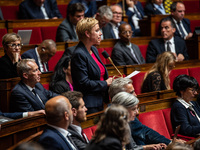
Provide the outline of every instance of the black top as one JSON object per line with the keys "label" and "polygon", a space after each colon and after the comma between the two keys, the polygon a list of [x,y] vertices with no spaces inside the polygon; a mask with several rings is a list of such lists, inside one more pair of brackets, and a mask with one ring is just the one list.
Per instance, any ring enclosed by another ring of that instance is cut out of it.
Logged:
{"label": "black top", "polygon": [[152,72],[149,74],[147,76],[143,83],[141,90],[142,93],[150,92],[154,91],[158,91],[165,90],[167,89],[164,82],[163,78],[159,72],[157,71],[153,72]]}
{"label": "black top", "polygon": [[68,82],[66,80],[63,80],[59,81],[52,86],[50,83],[49,91],[50,90],[58,94],[61,94],[65,92],[70,91],[70,87]]}

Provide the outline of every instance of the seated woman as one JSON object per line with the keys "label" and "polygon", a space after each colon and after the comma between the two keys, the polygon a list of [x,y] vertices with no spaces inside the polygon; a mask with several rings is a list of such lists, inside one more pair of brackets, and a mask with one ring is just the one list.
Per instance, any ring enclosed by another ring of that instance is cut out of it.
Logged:
{"label": "seated woman", "polygon": [[199,85],[196,79],[187,75],[180,75],[174,80],[173,87],[173,88],[176,93],[176,94],[178,97],[176,101],[174,103],[171,110],[171,121],[173,129],[174,130],[179,125],[181,125],[179,133],[186,136],[191,136],[196,137],[200,132],[200,109],[198,109],[197,103],[193,101],[192,101],[196,94],[199,87]]}
{"label": "seated woman", "polygon": [[14,33],[8,33],[4,35],[2,39],[2,43],[4,50],[5,55],[4,56],[0,58],[0,68],[1,72],[0,75],[0,79],[4,79],[13,78],[18,76],[17,71],[17,67],[16,69],[17,63],[21,58],[20,54],[22,46],[21,42],[21,38],[18,34]]}
{"label": "seated woman", "polygon": [[148,15],[154,15],[161,14],[165,15],[166,13],[165,9],[163,5],[163,0],[149,0],[149,1],[146,5],[144,10],[147,16]]}
{"label": "seated woman", "polygon": [[71,75],[70,58],[69,56],[64,55],[58,62],[54,70],[54,75],[52,76],[52,80],[50,84],[49,90],[50,90],[58,94],[59,94],[69,91],[73,91],[72,80]]}
{"label": "seated woman", "polygon": [[100,121],[93,137],[89,144],[86,148],[85,150],[122,150],[123,147],[128,143],[129,143],[130,136],[130,132],[128,122],[128,113],[127,109],[120,105],[114,105],[115,104],[112,105],[106,109]]}
{"label": "seated woman", "polygon": [[165,90],[170,89],[170,81],[169,76],[170,72],[175,66],[175,61],[176,59],[173,53],[171,52],[165,52],[159,55],[158,55],[155,63],[152,67],[145,75],[141,90],[142,93],[150,92],[155,91]]}

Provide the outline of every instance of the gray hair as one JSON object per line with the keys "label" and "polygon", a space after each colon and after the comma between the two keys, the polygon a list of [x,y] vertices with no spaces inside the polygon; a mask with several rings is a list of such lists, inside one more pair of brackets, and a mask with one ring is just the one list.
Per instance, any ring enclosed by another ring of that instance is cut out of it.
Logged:
{"label": "gray hair", "polygon": [[117,104],[122,105],[126,108],[130,108],[133,107],[139,103],[139,102],[138,98],[131,94],[126,92],[121,92],[117,94],[112,98],[112,104]]}
{"label": "gray hair", "polygon": [[112,83],[109,88],[109,91],[108,92],[111,99],[117,94],[117,93],[126,91],[125,85],[126,86],[128,84],[132,84],[132,80],[128,78],[119,78],[115,79]]}
{"label": "gray hair", "polygon": [[35,62],[35,60],[33,59],[22,59],[21,61],[17,63],[17,70],[18,74],[22,79],[23,77],[23,73],[28,73],[29,71],[30,69],[31,71],[31,67],[28,65],[26,64],[29,62]]}
{"label": "gray hair", "polygon": [[97,12],[97,14],[98,12],[101,18],[105,17],[107,19],[111,20],[113,16],[113,14],[111,8],[108,6],[104,5],[100,7],[99,8]]}

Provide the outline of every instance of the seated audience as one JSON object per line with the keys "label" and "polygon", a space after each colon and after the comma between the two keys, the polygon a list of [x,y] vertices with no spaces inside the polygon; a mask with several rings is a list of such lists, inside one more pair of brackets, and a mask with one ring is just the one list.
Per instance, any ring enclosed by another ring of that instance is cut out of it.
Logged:
{"label": "seated audience", "polygon": [[156,60],[155,64],[152,67],[145,75],[143,83],[141,88],[141,92],[143,93],[155,91],[168,90],[170,89],[170,82],[169,75],[171,71],[175,66],[175,61],[176,59],[173,53],[171,52],[165,52],[161,54],[160,53]]}
{"label": "seated audience", "polygon": [[[142,5],[140,1],[138,0],[124,0],[125,4],[125,8],[126,14],[128,17],[128,23],[131,25],[133,32],[132,36],[139,36],[141,35],[140,30],[139,24],[139,20],[143,19],[145,17],[145,13]],[[122,2],[118,3],[122,6]]]}
{"label": "seated audience", "polygon": [[78,37],[76,31],[76,26],[78,21],[84,18],[84,13],[85,9],[83,5],[80,3],[76,3],[67,7],[68,12],[67,14],[67,18],[58,26],[56,36],[56,42],[60,42],[73,41],[78,41]]}
{"label": "seated audience", "polygon": [[146,15],[149,15],[147,16],[152,15],[162,14],[165,15],[166,14],[163,2],[163,0],[149,0],[151,1],[147,3],[144,10],[145,10]]}
{"label": "seated audience", "polygon": [[[96,0],[71,0],[68,5],[69,8],[71,4],[77,3],[81,3],[85,8],[85,17],[92,17],[96,14],[97,10],[97,7]],[[68,9],[67,12],[68,14]]]}
{"label": "seated audience", "polygon": [[[131,134],[136,131],[134,129],[137,124],[134,123],[134,121],[136,117],[139,113],[138,106],[139,100],[133,95],[129,93],[125,92],[119,92],[113,97],[112,98],[112,104],[118,104],[123,106],[128,110],[129,116],[129,124],[131,132]],[[149,149],[154,149],[159,150],[163,148],[166,148],[166,144],[168,145],[170,142],[170,140],[165,138],[165,137],[161,135],[155,131],[149,128],[148,131],[149,132],[144,133],[146,134],[140,133],[145,131],[146,130],[141,128],[140,131],[137,131],[138,137],[141,136],[140,138],[145,138],[149,140],[144,142],[149,143],[145,145],[141,145],[144,150]],[[134,136],[130,144],[126,146],[128,146],[129,148],[127,149],[131,149],[137,148],[135,147],[129,147],[134,142],[135,139]],[[152,143],[154,140],[154,144]],[[144,137],[142,137],[143,134]],[[136,139],[138,140],[140,139]],[[162,140],[162,144],[161,142]],[[138,145],[137,147],[138,148]]]}
{"label": "seated audience", "polygon": [[59,11],[56,0],[24,0],[19,6],[19,19],[53,19],[62,18],[62,16]]}
{"label": "seated audience", "polygon": [[184,40],[179,37],[175,36],[174,35],[174,34],[176,30],[175,26],[173,22],[170,18],[165,18],[161,20],[161,32],[162,38],[158,39],[151,40],[149,43],[146,54],[146,62],[149,63],[154,63],[156,60],[157,55],[162,53],[166,51],[170,51],[173,52],[177,59],[177,61],[180,61],[187,60],[189,57],[187,53],[187,48]]}
{"label": "seated audience", "polygon": [[53,73],[52,79],[50,83],[49,90],[50,90],[58,94],[61,94],[68,91],[73,91],[72,81],[71,72],[70,61],[70,57],[68,56],[62,56],[60,60],[58,62],[54,70],[54,75]]}
{"label": "seated audience", "polygon": [[118,35],[119,33],[118,28],[122,23],[126,23],[122,21],[122,10],[121,6],[116,4],[117,5],[113,5],[109,7],[111,8],[113,15],[112,19],[104,28],[103,26],[102,30],[104,34],[103,37],[104,35],[104,39],[119,39],[119,35]]}
{"label": "seated audience", "polygon": [[8,113],[4,113],[0,111],[0,116],[3,116],[8,118],[17,119],[25,117],[38,115],[41,114],[45,114],[44,110],[39,110],[37,111],[24,112],[20,112]]}
{"label": "seated audience", "polygon": [[176,94],[178,97],[176,101],[174,103],[171,110],[171,121],[174,132],[176,128],[179,125],[181,125],[179,132],[181,134],[186,136],[190,136],[195,137],[199,136],[200,130],[200,112],[197,102],[194,102],[193,99],[198,93],[197,92],[199,85],[196,79],[187,75],[180,75],[176,77],[173,84],[173,88],[176,93]]}
{"label": "seated audience", "polygon": [[108,73],[106,68],[104,64],[102,63],[100,58],[98,52],[97,48],[92,45],[100,45],[101,37],[102,34],[100,30],[99,25],[97,20],[93,18],[83,18],[83,19],[79,21],[76,27],[77,33],[80,41],[76,47],[72,56],[71,63],[71,70],[74,90],[82,92],[83,96],[83,99],[88,110],[88,114],[104,110],[103,109],[103,101],[107,103],[109,99],[107,91],[109,86],[112,82],[112,77],[108,78]]}
{"label": "seated audience", "polygon": [[132,43],[131,44],[131,39],[133,31],[132,30],[130,25],[126,23],[122,24],[121,24],[119,28],[119,37],[120,37],[119,41],[115,44],[113,48],[111,57],[115,65],[119,65],[117,66],[123,65],[127,65],[144,64],[145,62],[145,61],[138,46]]}
{"label": "seated audience", "polygon": [[171,143],[167,146],[166,150],[193,150],[193,148],[189,145],[182,143],[173,142]]}
{"label": "seated audience", "polygon": [[56,44],[53,40],[49,39],[46,40],[45,40],[37,47],[34,48],[36,49],[31,49],[23,53],[21,57],[22,59],[27,58],[35,59],[35,61],[41,72],[48,72],[49,70],[48,62],[51,58],[52,57],[54,56],[57,50],[56,45]]}
{"label": "seated audience", "polygon": [[62,94],[64,96],[68,99],[72,106],[72,110],[73,120],[71,125],[69,125],[68,130],[71,134],[71,137],[74,143],[75,143],[79,150],[84,150],[89,142],[88,138],[87,137],[83,131],[81,127],[81,123],[87,120],[87,115],[86,117],[87,111],[87,107],[86,109],[85,104],[82,98],[83,96],[81,92],[73,91],[69,91]]}
{"label": "seated audience", "polygon": [[46,119],[48,124],[48,126],[40,137],[39,142],[45,149],[50,150],[78,150],[78,149],[74,143],[72,143],[71,139],[70,134],[67,130],[73,119],[72,112],[72,107],[69,101],[66,97],[62,96],[56,96],[48,101],[45,106]]}
{"label": "seated audience", "polygon": [[40,77],[41,73],[34,59],[22,59],[17,65],[17,70],[21,80],[13,89],[11,93],[11,98],[10,102],[11,106],[11,111],[16,112],[21,112],[26,111],[24,112],[30,111],[34,111],[44,109],[45,105],[46,102],[51,98],[57,95],[57,94],[54,93],[45,89],[44,88],[39,82],[40,82]]}
{"label": "seated audience", "polygon": [[125,145],[129,143],[130,137],[130,132],[128,123],[128,119],[129,117],[128,112],[123,106],[119,105],[112,105],[106,109],[98,124],[98,126],[92,139],[88,146],[87,145],[86,150],[120,150],[125,149]]}
{"label": "seated audience", "polygon": [[103,32],[106,31],[101,29],[106,26],[112,19],[113,18],[113,14],[111,8],[108,6],[104,5],[100,7],[99,6],[97,13],[95,15],[95,19],[99,21],[100,32],[101,30],[102,34],[101,37],[102,41],[104,38],[104,34],[107,34]]}
{"label": "seated audience", "polygon": [[[152,129],[142,124],[137,118],[138,117],[133,117],[136,119],[130,120],[131,133],[133,140],[134,141],[135,141],[137,145],[145,145],[151,144],[164,143],[167,145],[171,142],[171,141],[158,133]],[[118,78],[114,80],[113,81],[109,88],[109,95],[112,100],[114,96],[120,92],[126,92],[135,96],[137,96],[135,92],[134,93],[134,88],[132,84],[132,80],[127,78]],[[136,104],[140,102],[135,98],[132,99],[130,99],[130,106],[128,106],[128,101],[127,103],[127,107],[138,105]],[[136,116],[137,114],[138,111],[135,108],[134,110]],[[126,99],[123,99],[123,103],[124,102],[126,102]],[[128,145],[132,147],[134,145]],[[120,103],[122,106],[122,102]],[[152,146],[154,145],[150,145],[150,147]],[[122,100],[121,98],[120,101],[122,101]],[[149,146],[145,147],[148,148]],[[125,104],[124,106],[126,107]],[[139,146],[141,147],[143,146]],[[137,103],[136,102],[137,100]]]}
{"label": "seated audience", "polygon": [[1,72],[0,75],[0,79],[4,79],[13,78],[18,76],[17,71],[17,64],[21,58],[20,55],[21,50],[22,46],[21,42],[21,38],[18,34],[14,33],[8,33],[4,35],[2,39],[2,43],[4,50],[5,55],[4,56],[0,58],[0,68]]}
{"label": "seated audience", "polygon": [[173,34],[176,36],[178,36],[184,39],[188,39],[192,37],[193,35],[193,33],[191,31],[190,23],[189,19],[185,18],[184,19],[185,13],[185,7],[184,3],[180,1],[175,1],[177,2],[173,2],[173,4],[171,6],[171,14],[170,18],[172,19],[174,23],[176,28],[176,32]]}

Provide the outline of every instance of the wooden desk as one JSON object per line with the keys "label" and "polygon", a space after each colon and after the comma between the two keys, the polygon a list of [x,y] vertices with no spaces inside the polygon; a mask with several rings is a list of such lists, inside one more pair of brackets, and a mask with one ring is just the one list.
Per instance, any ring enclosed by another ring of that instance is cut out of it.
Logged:
{"label": "wooden desk", "polygon": [[6,21],[2,20],[0,20],[0,29],[5,29],[6,27]]}

